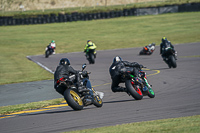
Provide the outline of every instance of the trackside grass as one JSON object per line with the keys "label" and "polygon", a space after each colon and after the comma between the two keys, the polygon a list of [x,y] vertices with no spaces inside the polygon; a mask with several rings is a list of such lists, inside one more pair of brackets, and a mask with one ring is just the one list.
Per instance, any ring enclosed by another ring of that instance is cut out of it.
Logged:
{"label": "trackside grass", "polygon": [[60,103],[64,101],[64,99],[62,98],[57,98],[59,99],[55,99],[43,101],[35,102],[23,104],[14,105],[6,106],[1,106],[0,109],[0,115],[10,114],[12,113],[19,112],[25,110],[30,110],[37,109],[45,107],[52,105],[55,105]]}
{"label": "trackside grass", "polygon": [[144,122],[140,122],[125,124],[113,126],[104,127],[92,129],[81,130],[77,131],[67,132],[68,133],[199,133],[200,129],[200,115],[196,115],[196,116],[183,117],[179,118],[175,118],[160,120],[148,121]]}
{"label": "trackside grass", "polygon": [[97,46],[97,50],[114,49],[136,47],[141,47],[154,41],[159,46],[162,36],[166,36],[173,44],[193,42],[200,42],[200,12],[191,12],[189,13],[180,13],[133,17],[124,17],[102,20],[82,21],[67,23],[60,23],[36,25],[6,26],[0,26],[0,45],[1,49],[0,56],[0,84],[5,84],[21,82],[34,81],[52,79],[53,75],[39,67],[39,66],[31,61],[27,60],[26,56],[31,55],[39,55],[44,54],[45,47],[51,40],[55,40],[57,44],[57,53],[61,53],[82,51],[87,40],[90,39],[94,41]]}

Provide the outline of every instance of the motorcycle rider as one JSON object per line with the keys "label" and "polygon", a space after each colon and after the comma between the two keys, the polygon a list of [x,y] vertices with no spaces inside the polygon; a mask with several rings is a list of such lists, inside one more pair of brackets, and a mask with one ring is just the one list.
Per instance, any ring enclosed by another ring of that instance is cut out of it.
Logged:
{"label": "motorcycle rider", "polygon": [[160,45],[160,53],[164,61],[166,62],[166,58],[165,54],[166,52],[165,48],[170,47],[171,47],[175,54],[175,58],[177,61],[177,53],[174,48],[174,46],[170,43],[172,42],[168,41],[166,37],[164,37],[160,40],[162,41]]}
{"label": "motorcycle rider", "polygon": [[[61,84],[61,85],[57,82],[59,79],[64,77],[64,78],[68,76],[75,75],[75,79],[74,82],[76,83],[76,87],[77,87],[79,92],[88,91],[88,89],[84,88],[82,84],[81,83],[80,76],[79,72],[73,69],[70,65],[70,61],[66,58],[62,58],[60,61],[59,66],[58,65],[54,74],[54,87],[58,93],[61,93],[59,94],[64,95],[64,92],[66,88],[65,86]],[[87,74],[86,70],[85,72],[84,70],[83,74]]]}
{"label": "motorcycle rider", "polygon": [[154,52],[155,48],[155,43],[152,43],[150,44],[146,46],[145,46],[148,50],[149,54],[152,54],[152,49]]}
{"label": "motorcycle rider", "polygon": [[119,84],[122,83],[121,78],[121,72],[124,72],[128,70],[132,72],[133,72],[134,77],[135,77],[141,81],[142,82],[140,77],[139,79],[139,71],[143,65],[141,65],[136,62],[131,63],[127,61],[123,61],[121,57],[117,56],[113,59],[113,62],[109,69],[110,75],[111,75],[112,83],[111,88],[113,92],[127,92],[127,89],[123,87],[120,87]]}
{"label": "motorcycle rider", "polygon": [[94,56],[96,59],[96,50],[97,46],[94,44],[96,43],[94,43],[90,40],[88,40],[86,45],[85,46],[84,51],[86,54],[87,50],[91,50],[90,49],[94,50]]}
{"label": "motorcycle rider", "polygon": [[48,47],[51,47],[53,50],[53,54],[55,54],[56,45],[54,40],[52,40],[51,43],[50,42],[46,49],[47,51]]}

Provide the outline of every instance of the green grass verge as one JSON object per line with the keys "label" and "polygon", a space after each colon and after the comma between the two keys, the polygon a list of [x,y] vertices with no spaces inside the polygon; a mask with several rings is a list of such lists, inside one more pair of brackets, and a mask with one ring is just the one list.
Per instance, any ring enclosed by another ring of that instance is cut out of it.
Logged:
{"label": "green grass verge", "polygon": [[162,36],[166,36],[173,44],[181,43],[196,42],[200,42],[200,12],[191,12],[189,13],[178,13],[147,16],[131,17],[123,17],[103,20],[83,21],[67,23],[58,23],[50,24],[32,25],[10,26],[0,26],[0,45],[1,49],[0,56],[0,84],[5,84],[21,82],[35,81],[53,79],[53,75],[43,69],[36,64],[26,58],[27,55],[39,55],[44,54],[45,47],[53,38],[57,44],[57,53],[62,53],[79,51],[83,51],[86,41],[89,39],[93,40],[97,46],[97,50],[114,49],[136,47],[141,47],[154,41],[159,46]]}
{"label": "green grass verge", "polygon": [[179,118],[174,118],[161,120],[157,120],[144,122],[137,122],[135,123],[125,124],[113,126],[104,127],[92,129],[88,129],[76,131],[66,132],[69,133],[199,133],[200,129],[200,115],[196,115],[196,116],[183,117]]}
{"label": "green grass verge", "polygon": [[62,98],[57,98],[59,99],[55,99],[43,101],[35,102],[23,104],[14,105],[6,106],[1,106],[0,109],[0,115],[10,114],[13,113],[22,111],[26,110],[30,110],[37,109],[45,107],[52,105],[56,105],[59,104],[65,100]]}

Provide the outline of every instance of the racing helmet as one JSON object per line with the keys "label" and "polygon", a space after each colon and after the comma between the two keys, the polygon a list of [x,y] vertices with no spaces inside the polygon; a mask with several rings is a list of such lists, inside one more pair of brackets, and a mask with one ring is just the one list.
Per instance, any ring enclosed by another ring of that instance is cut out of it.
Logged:
{"label": "racing helmet", "polygon": [[168,38],[164,37],[162,38],[162,42],[164,42],[168,40],[166,39]]}
{"label": "racing helmet", "polygon": [[62,58],[60,61],[59,65],[70,65],[70,61],[66,58]]}
{"label": "racing helmet", "polygon": [[91,42],[91,40],[88,40],[87,43]]}
{"label": "racing helmet", "polygon": [[122,58],[118,56],[117,56],[113,59],[113,63],[116,62],[118,62],[122,61]]}
{"label": "racing helmet", "polygon": [[53,41],[52,39],[51,43],[55,43],[54,39]]}

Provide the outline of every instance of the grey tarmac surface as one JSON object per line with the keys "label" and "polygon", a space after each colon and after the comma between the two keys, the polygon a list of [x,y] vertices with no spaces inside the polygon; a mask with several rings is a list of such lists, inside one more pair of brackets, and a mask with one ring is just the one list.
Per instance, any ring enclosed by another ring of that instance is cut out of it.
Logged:
{"label": "grey tarmac surface", "polygon": [[[169,69],[167,65],[162,60],[159,54],[159,48],[157,45],[155,52],[150,56],[139,56],[138,53],[142,48],[119,49],[113,50],[97,51],[97,57],[95,65],[89,65],[84,56],[83,52],[61,54],[51,55],[48,59],[44,58],[44,55],[30,56],[31,60],[37,63],[38,62],[47,67],[53,72],[62,57],[66,57],[69,58],[73,67],[80,70],[83,63],[87,63],[87,67],[86,70],[91,72],[90,79],[92,84],[98,92],[99,91],[104,92],[105,95],[103,99],[104,103],[103,108],[98,108],[91,106],[86,107],[81,111],[74,111],[69,107],[64,107],[48,111],[39,112],[30,114],[24,114],[10,118],[0,119],[0,129],[1,133],[20,132],[32,132],[36,133],[43,132],[60,132],[92,128],[127,123],[153,120],[179,117],[196,115],[200,115],[200,87],[199,83],[200,75],[200,56],[199,51],[200,47],[200,43],[192,43],[188,44],[183,44],[175,45],[175,48],[178,52],[177,68],[173,69]],[[135,61],[147,67],[148,80],[153,86],[156,96],[152,99],[146,96],[141,100],[137,101],[125,93],[113,93],[110,88],[111,81],[108,69],[113,59],[117,55],[121,56],[124,60]],[[26,103],[28,102],[46,100],[61,97],[60,95],[56,93],[52,86],[53,82],[51,79],[46,81],[41,81],[35,82],[0,86],[0,90],[1,98],[3,95],[5,99],[4,102],[8,100],[8,104],[17,101],[17,103]],[[13,92],[12,88],[17,88]],[[14,98],[9,101],[10,97]],[[26,90],[30,86],[31,89]],[[34,98],[30,96],[34,94]],[[9,95],[6,100],[6,95]]]}

